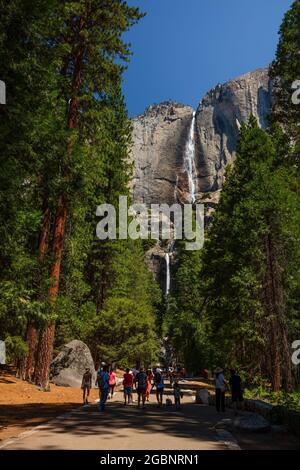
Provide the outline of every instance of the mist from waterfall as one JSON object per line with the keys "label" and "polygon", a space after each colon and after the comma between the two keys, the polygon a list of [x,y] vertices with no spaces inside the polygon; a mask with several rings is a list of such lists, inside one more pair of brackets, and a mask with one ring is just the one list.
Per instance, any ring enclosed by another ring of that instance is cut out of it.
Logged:
{"label": "mist from waterfall", "polygon": [[195,116],[196,114],[194,110],[189,132],[188,139],[186,143],[184,158],[184,164],[186,172],[187,172],[190,200],[191,203],[194,203],[196,199],[196,185],[197,177],[195,161]]}

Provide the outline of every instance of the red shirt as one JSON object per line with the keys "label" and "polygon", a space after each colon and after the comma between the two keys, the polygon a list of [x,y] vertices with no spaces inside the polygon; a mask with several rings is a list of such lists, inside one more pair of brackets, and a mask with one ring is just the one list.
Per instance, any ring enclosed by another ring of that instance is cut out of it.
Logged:
{"label": "red shirt", "polygon": [[129,373],[125,373],[123,377],[124,379],[123,383],[124,387],[132,387],[133,385],[133,375]]}

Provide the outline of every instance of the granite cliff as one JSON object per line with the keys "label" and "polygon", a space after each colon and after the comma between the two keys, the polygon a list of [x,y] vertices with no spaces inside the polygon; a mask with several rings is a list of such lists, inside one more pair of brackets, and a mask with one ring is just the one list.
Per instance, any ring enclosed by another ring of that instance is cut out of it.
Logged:
{"label": "granite cliff", "polygon": [[[150,204],[155,203],[167,203],[204,202],[206,209],[206,214],[208,218],[218,202],[225,176],[226,166],[235,160],[240,124],[248,121],[251,114],[256,117],[261,127],[265,128],[271,107],[272,85],[266,68],[251,72],[217,86],[208,92],[200,102],[195,112],[190,106],[169,101],[150,106],[144,113],[132,119],[133,135],[132,157],[135,169],[132,187],[134,202]],[[171,277],[171,268],[176,258],[172,242],[155,244],[147,254],[146,258],[150,268],[160,283],[163,290],[168,292]]]}
{"label": "granite cliff", "polygon": [[[267,68],[251,72],[229,81],[223,84],[219,84],[207,93],[198,105],[195,116],[194,136],[195,144],[195,183],[196,201],[203,201],[209,205],[217,202],[224,180],[226,166],[234,160],[240,124],[247,121],[252,113],[255,116],[262,127],[266,127],[271,104],[271,85]],[[193,111],[192,107],[172,102],[164,102],[157,105],[150,106],[145,113],[136,117],[132,120],[133,128],[133,139],[132,156],[135,167],[135,171],[133,183],[133,193],[135,202],[156,203],[172,203],[176,201],[185,202],[189,200],[189,184],[185,161],[186,144],[193,116]]]}

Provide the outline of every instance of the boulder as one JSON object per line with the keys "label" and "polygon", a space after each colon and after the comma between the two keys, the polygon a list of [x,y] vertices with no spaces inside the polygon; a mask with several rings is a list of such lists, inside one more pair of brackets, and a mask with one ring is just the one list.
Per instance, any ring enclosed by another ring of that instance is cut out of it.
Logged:
{"label": "boulder", "polygon": [[198,389],[196,392],[196,403],[199,404],[209,405],[209,395],[210,395],[207,389]]}
{"label": "boulder", "polygon": [[80,340],[73,340],[64,346],[62,350],[55,358],[52,362],[50,368],[50,381],[55,384],[60,386],[81,387],[82,377],[87,367],[90,368],[93,378],[92,384],[94,383],[96,374],[93,360],[88,346]]}
{"label": "boulder", "polygon": [[254,433],[265,432],[270,431],[271,427],[269,422],[265,418],[260,415],[256,413],[243,413],[235,418],[233,425],[235,429],[242,431]]}

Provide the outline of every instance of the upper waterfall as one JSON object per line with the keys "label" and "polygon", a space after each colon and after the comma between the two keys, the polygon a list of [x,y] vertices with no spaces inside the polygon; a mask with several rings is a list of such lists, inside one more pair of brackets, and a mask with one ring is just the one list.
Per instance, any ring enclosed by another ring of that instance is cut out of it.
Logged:
{"label": "upper waterfall", "polygon": [[196,199],[196,193],[197,177],[195,161],[195,119],[196,113],[194,110],[193,114],[188,136],[188,139],[186,143],[184,158],[184,164],[188,179],[189,194],[190,202],[194,203]]}

